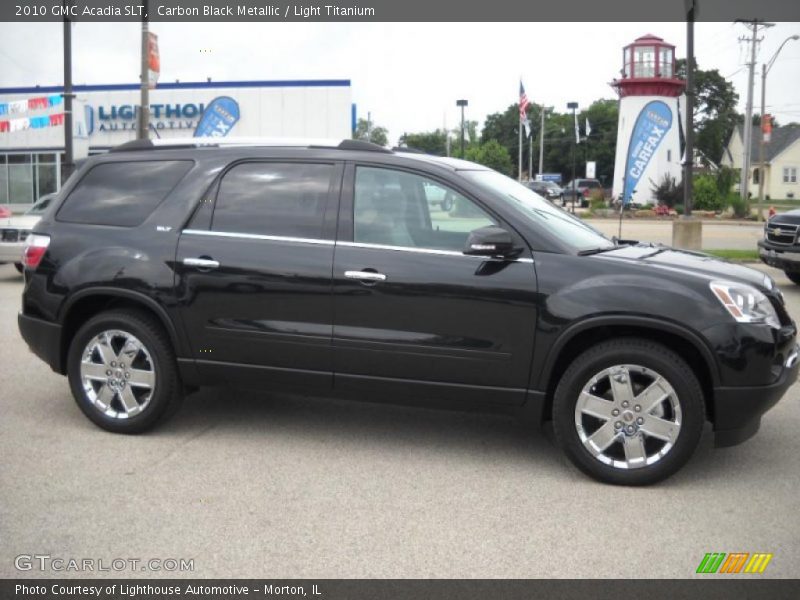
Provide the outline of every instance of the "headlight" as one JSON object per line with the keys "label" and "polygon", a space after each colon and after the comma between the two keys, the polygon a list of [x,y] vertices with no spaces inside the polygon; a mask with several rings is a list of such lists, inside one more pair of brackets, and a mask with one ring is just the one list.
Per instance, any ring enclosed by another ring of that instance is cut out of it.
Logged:
{"label": "headlight", "polygon": [[761,292],[755,288],[746,284],[722,281],[714,281],[709,284],[711,290],[728,312],[739,323],[763,323],[775,328],[780,328],[780,323],[777,313],[768,298]]}

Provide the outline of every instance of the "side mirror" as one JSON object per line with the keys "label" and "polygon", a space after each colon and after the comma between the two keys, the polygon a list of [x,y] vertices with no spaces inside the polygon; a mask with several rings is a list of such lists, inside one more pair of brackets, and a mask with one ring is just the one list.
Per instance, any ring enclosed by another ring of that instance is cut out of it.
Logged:
{"label": "side mirror", "polygon": [[463,253],[467,255],[493,257],[509,257],[516,256],[522,249],[515,248],[511,234],[503,228],[496,226],[487,226],[471,231],[468,236]]}

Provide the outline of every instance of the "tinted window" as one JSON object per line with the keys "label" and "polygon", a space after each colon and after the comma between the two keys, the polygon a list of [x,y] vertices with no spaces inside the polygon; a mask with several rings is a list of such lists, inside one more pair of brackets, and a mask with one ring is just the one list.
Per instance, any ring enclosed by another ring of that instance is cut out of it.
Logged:
{"label": "tinted window", "polygon": [[358,167],[356,173],[354,207],[354,242],[385,245],[461,251],[465,245],[468,234],[475,229],[496,223],[484,211],[463,195],[435,181],[419,175],[386,169],[363,167]]}
{"label": "tinted window", "polygon": [[58,213],[57,220],[69,222],[130,227],[140,225],[165,198],[192,166],[192,161],[143,161],[139,162],[117,162],[100,164],[92,168],[81,180],[65,201]]}
{"label": "tinted window", "polygon": [[317,238],[321,236],[325,209],[334,170],[333,165],[324,164],[274,163],[246,163],[234,167],[222,178],[213,214],[212,230],[220,231],[292,237]]}

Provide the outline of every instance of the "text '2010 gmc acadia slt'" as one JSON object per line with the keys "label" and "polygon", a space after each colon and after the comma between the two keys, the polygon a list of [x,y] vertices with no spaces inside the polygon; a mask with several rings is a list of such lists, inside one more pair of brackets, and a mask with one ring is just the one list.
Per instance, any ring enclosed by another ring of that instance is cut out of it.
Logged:
{"label": "text '2010 gmc acadia slt'", "polygon": [[[132,142],[90,159],[70,179],[25,243],[25,284],[18,326],[30,348],[59,373],[66,374],[79,408],[100,427],[125,434],[144,431],[175,410],[186,390],[205,385],[224,385],[441,406],[470,407],[524,412],[541,422],[552,420],[557,442],[578,468],[601,481],[633,485],[657,482],[678,470],[692,455],[706,420],[712,422],[718,446],[736,444],[756,433],[762,416],[797,378],[796,329],[771,278],[757,271],[697,254],[644,243],[612,241],[517,182],[470,162],[388,150],[362,142],[265,142],[248,145],[231,140],[197,139]],[[432,200],[446,196],[454,200],[448,212]]]}

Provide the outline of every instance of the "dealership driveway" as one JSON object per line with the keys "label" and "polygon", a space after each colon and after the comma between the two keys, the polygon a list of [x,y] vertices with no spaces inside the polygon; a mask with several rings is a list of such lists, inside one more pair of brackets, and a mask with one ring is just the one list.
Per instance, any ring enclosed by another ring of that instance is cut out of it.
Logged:
{"label": "dealership driveway", "polygon": [[[800,571],[800,385],[792,387],[782,402],[765,417],[760,433],[743,446],[714,451],[708,434],[690,464],[666,483],[642,490],[599,485],[576,471],[545,436],[510,418],[208,389],[189,396],[180,414],[152,434],[135,437],[108,434],[91,425],[72,401],[65,381],[28,352],[15,327],[21,282],[10,265],[0,267],[0,577],[61,575],[53,572],[15,572],[13,561],[18,554],[46,554],[62,558],[125,559],[194,558],[194,576],[354,578],[435,577],[690,577],[706,552],[772,552],[774,557],[763,577],[790,577]],[[785,292],[792,314],[800,318],[800,289],[772,270]],[[122,572],[125,577],[152,573]]]}

